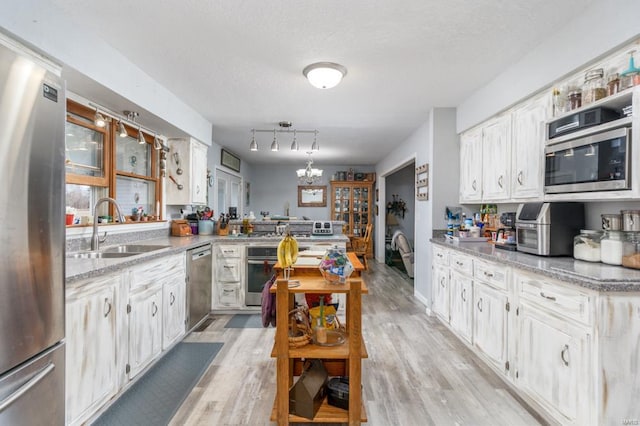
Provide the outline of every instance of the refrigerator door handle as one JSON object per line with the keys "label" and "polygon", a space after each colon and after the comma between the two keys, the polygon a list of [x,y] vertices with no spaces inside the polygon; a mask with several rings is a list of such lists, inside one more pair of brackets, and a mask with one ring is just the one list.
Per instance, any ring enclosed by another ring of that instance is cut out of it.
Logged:
{"label": "refrigerator door handle", "polygon": [[16,391],[2,401],[0,401],[0,412],[4,411],[8,407],[32,388],[36,385],[50,373],[55,369],[55,364],[50,363],[42,369]]}

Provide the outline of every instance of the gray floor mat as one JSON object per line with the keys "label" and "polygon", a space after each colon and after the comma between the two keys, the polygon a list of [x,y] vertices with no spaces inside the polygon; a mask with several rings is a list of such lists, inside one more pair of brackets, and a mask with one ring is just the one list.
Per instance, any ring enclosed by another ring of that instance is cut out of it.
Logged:
{"label": "gray floor mat", "polygon": [[95,421],[94,425],[128,425],[167,425],[219,351],[223,343],[180,342],[147,372]]}
{"label": "gray floor mat", "polygon": [[263,328],[262,322],[261,315],[257,314],[237,314],[231,317],[225,326],[225,328]]}

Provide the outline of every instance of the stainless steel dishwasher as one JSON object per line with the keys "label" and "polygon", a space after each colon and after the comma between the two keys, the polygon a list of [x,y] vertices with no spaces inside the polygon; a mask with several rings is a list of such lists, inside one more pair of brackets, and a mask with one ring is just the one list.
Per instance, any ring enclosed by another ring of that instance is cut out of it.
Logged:
{"label": "stainless steel dishwasher", "polygon": [[210,313],[212,300],[212,255],[211,244],[197,247],[187,251],[187,284],[188,330],[192,329]]}

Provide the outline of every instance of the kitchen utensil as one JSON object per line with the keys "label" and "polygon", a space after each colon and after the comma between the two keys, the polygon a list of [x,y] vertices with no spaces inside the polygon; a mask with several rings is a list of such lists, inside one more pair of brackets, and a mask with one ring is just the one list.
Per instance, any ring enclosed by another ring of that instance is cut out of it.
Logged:
{"label": "kitchen utensil", "polygon": [[175,184],[176,184],[178,190],[182,190],[184,187],[183,185],[178,183],[174,178],[174,177],[170,175],[169,177],[171,181]]}
{"label": "kitchen utensil", "polygon": [[180,159],[179,153],[177,152],[176,152],[173,154],[174,160],[177,166],[176,173],[180,176],[183,172],[180,165],[181,164]]}
{"label": "kitchen utensil", "polygon": [[622,218],[620,214],[601,214],[602,224],[602,229],[607,230],[622,230]]}

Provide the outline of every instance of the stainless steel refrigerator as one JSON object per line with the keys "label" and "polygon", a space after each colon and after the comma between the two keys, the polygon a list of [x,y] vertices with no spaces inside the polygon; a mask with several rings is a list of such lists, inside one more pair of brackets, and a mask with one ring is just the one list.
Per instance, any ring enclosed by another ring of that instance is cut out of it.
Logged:
{"label": "stainless steel refrigerator", "polygon": [[64,377],[65,360],[64,347],[64,266],[65,244],[64,213],[64,143],[65,103],[64,84],[55,71],[43,61],[35,60],[4,45],[5,38],[0,36],[0,425],[64,425],[65,396]]}

